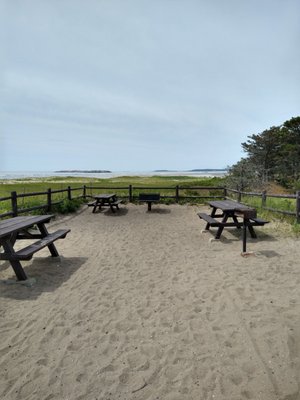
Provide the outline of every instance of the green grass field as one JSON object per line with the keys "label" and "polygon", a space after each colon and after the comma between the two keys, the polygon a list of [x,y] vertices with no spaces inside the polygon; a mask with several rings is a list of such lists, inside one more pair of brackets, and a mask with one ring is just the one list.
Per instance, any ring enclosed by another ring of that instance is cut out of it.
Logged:
{"label": "green grass field", "polygon": [[[204,186],[208,187],[223,186],[224,182],[222,178],[206,178],[196,179],[192,177],[184,176],[174,176],[166,177],[156,176],[148,177],[125,176],[116,178],[104,179],[92,178],[88,179],[71,177],[61,177],[33,178],[14,180],[4,180],[0,181],[0,198],[11,197],[11,192],[15,191],[18,195],[39,192],[46,192],[50,187],[52,191],[65,189],[69,186],[73,189],[79,189],[72,191],[72,199],[83,194],[82,186],[87,186],[86,195],[91,196],[102,191],[112,191],[120,197],[129,197],[129,184],[133,187],[132,195],[136,198],[141,190],[146,191],[159,191],[162,196],[175,196],[175,189],[177,185],[181,187],[180,196],[204,196],[221,195],[222,191],[210,190],[192,190],[188,188],[195,187]],[[23,209],[38,205],[47,204],[47,194],[42,194],[37,196],[23,197],[18,199],[18,207]],[[11,210],[11,203],[9,199],[5,201],[0,201],[0,214],[4,213]],[[67,192],[52,194],[52,201],[61,201],[66,198]],[[164,199],[166,203],[174,202],[174,199]]]}

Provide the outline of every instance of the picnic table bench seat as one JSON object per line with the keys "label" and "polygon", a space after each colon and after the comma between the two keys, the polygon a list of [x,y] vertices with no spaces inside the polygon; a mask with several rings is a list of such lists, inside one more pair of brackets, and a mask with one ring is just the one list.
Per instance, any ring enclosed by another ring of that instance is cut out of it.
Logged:
{"label": "picnic table bench seat", "polygon": [[113,205],[111,206],[116,206],[117,209],[118,207],[118,205],[122,203],[122,200],[118,199],[109,204]]}
{"label": "picnic table bench seat", "polygon": [[251,220],[252,221],[259,226],[263,226],[268,223],[270,222],[268,221],[267,221],[261,218],[256,217],[254,218],[250,218]]}
{"label": "picnic table bench seat", "polygon": [[209,215],[205,213],[198,213],[197,215],[202,219],[206,221],[210,226],[214,227],[218,227],[222,225],[223,224],[219,221],[215,219]]}
{"label": "picnic table bench seat", "polygon": [[[118,205],[122,203],[122,200],[116,200],[110,203],[108,204],[113,205]],[[91,207],[96,205],[97,203],[98,202],[95,201],[87,203],[88,206]]]}
{"label": "picnic table bench seat", "polygon": [[[117,206],[122,203],[122,200],[116,200],[112,202],[108,205]],[[94,202],[90,202],[86,204],[90,207],[95,207],[93,206],[98,205],[96,201],[92,201]]]}
{"label": "picnic table bench seat", "polygon": [[69,233],[71,229],[61,229],[49,234],[41,239],[11,254],[4,253],[0,253],[0,259],[5,260],[29,260],[32,258],[33,254],[47,246],[48,246],[58,239],[62,238],[62,239],[66,237],[67,233]]}
{"label": "picnic table bench seat", "polygon": [[[227,222],[223,224],[222,222],[217,220],[208,214],[202,212],[197,214],[200,218],[207,222],[211,227],[219,227],[223,225],[230,226],[242,227],[243,226],[243,222],[238,222],[230,223]],[[255,217],[250,217],[249,220],[251,226],[263,226],[269,222],[261,218]]]}

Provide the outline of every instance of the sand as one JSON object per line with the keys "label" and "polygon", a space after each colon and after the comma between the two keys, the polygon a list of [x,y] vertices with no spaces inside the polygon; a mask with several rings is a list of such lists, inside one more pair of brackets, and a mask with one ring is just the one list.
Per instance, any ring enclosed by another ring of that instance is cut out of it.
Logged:
{"label": "sand", "polygon": [[35,254],[31,261],[22,262],[30,279],[25,286],[15,282],[13,271],[7,262],[0,262],[0,399],[47,400],[53,399],[86,400],[204,400],[208,399],[241,400],[295,400],[300,399],[300,248],[298,239],[281,236],[272,225],[257,228],[258,240],[248,239],[248,249],[252,256],[241,257],[242,246],[240,232],[227,229],[220,241],[210,241],[212,234],[200,232],[206,226],[195,213],[207,207],[154,205],[151,213],[146,212],[146,205],[129,204],[113,215],[110,210],[94,214],[87,207],[75,215],[57,219],[49,224],[48,229],[72,228],[66,239],[56,242],[61,258],[51,258],[47,248]]}

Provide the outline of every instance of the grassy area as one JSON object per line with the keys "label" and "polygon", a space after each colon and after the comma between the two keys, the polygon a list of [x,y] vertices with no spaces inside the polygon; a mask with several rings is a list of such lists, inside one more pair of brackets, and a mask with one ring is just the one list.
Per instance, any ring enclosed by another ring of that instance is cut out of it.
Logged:
{"label": "grassy area", "polygon": [[[282,214],[278,211],[288,211],[294,213],[295,213],[296,207],[296,199],[267,197],[264,209],[262,206],[262,201],[261,197],[257,196],[251,196],[243,195],[241,201],[243,203],[249,206],[257,209],[259,216],[269,221],[275,221],[280,231],[286,231],[287,234],[292,232],[298,236],[300,236],[300,224],[296,220],[295,215],[288,215]],[[277,210],[277,212],[271,211],[267,208]],[[236,197],[232,199],[237,200]]]}
{"label": "grassy area", "polygon": [[[193,177],[183,176],[153,176],[149,177],[127,176],[107,179],[92,178],[60,177],[34,178],[11,180],[0,180],[0,198],[9,197],[12,191],[16,191],[19,194],[23,194],[37,192],[44,192],[51,188],[51,190],[61,190],[65,189],[69,186],[73,189],[78,188],[78,190],[72,192],[72,197],[77,197],[83,194],[82,188],[85,184],[88,188],[86,194],[91,196],[102,191],[112,191],[121,197],[128,197],[129,193],[129,185],[133,185],[133,190],[132,194],[137,197],[141,187],[148,187],[142,191],[159,191],[162,196],[175,196],[175,188],[177,185],[183,188],[180,192],[181,196],[209,196],[222,193],[214,190],[189,190],[190,187],[206,186],[210,187],[215,186],[223,186],[223,178],[201,178],[197,179]],[[22,208],[26,208],[47,203],[47,194],[20,198],[18,198],[18,207]],[[11,203],[8,199],[7,201],[0,201],[0,214],[11,210]],[[65,199],[67,195],[65,192],[52,194],[52,201],[61,201]],[[166,203],[174,202],[174,199],[164,199]],[[169,189],[150,189],[157,188],[167,187]],[[115,189],[119,187],[123,189]]]}
{"label": "grassy area", "polygon": [[0,180],[0,197],[10,194],[11,191],[24,192],[32,192],[46,190],[51,187],[53,189],[60,189],[65,188],[68,186],[74,187],[91,186],[104,186],[109,188],[116,186],[129,186],[129,184],[136,186],[147,186],[151,187],[160,186],[167,186],[174,187],[178,185],[185,187],[192,186],[222,186],[224,181],[223,178],[197,178],[186,176],[153,176],[149,177],[129,176],[123,176],[108,179],[92,178],[60,177],[34,178],[11,180]]}
{"label": "grassy area", "polygon": [[[280,211],[288,211],[292,213],[295,213],[296,207],[296,199],[292,198],[279,198],[269,197],[267,196],[266,202],[264,208],[269,209],[267,208],[274,209]],[[261,197],[257,196],[251,196],[243,195],[241,201],[241,202],[253,207],[257,209],[263,209],[262,205],[262,201]]]}

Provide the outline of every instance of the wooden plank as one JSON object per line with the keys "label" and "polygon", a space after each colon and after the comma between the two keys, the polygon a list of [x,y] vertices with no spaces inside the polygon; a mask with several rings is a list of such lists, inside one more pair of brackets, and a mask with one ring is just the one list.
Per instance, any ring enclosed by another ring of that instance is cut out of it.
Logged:
{"label": "wooden plank", "polygon": [[11,219],[6,219],[0,222],[0,230],[6,226],[9,226],[19,222],[25,221],[28,217],[24,216],[17,216],[19,217],[9,218]]}
{"label": "wooden plank", "polygon": [[13,256],[13,258],[20,260],[27,260],[31,259],[34,253],[49,245],[58,239],[67,237],[66,236],[68,232],[69,234],[70,230],[71,229],[62,229],[50,234],[38,241],[16,252]]}
{"label": "wooden plank", "polygon": [[44,223],[49,222],[53,215],[46,215],[42,216],[29,216],[15,217],[8,220],[1,221],[0,224],[0,238],[6,236],[10,234],[30,227],[39,223]]}
{"label": "wooden plank", "polygon": [[210,226],[214,227],[218,227],[222,225],[222,223],[221,222],[216,220],[212,217],[209,215],[205,213],[198,213],[197,215],[202,219],[206,221]]}
{"label": "wooden plank", "polygon": [[236,210],[234,214],[238,217],[240,217],[248,219],[252,219],[256,218],[257,213],[256,209],[252,208],[245,209],[243,208],[236,208]]}
{"label": "wooden plank", "polygon": [[117,200],[111,203],[110,204],[110,205],[115,206],[116,206],[122,203],[122,200]]}
{"label": "wooden plank", "polygon": [[[250,222],[251,225],[260,225],[264,226],[262,225],[269,223],[269,221],[264,220],[260,218],[254,217],[256,218],[250,218],[251,221]],[[254,224],[251,222],[254,221]]]}
{"label": "wooden plank", "polygon": [[160,201],[160,194],[158,193],[141,193],[143,194],[139,194],[139,201],[142,202],[156,202]]}

